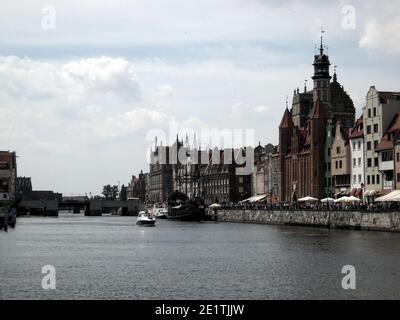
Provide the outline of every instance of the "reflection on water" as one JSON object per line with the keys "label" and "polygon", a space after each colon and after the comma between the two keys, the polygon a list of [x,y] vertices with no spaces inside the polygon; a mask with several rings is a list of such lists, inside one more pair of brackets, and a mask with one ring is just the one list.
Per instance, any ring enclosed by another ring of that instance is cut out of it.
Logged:
{"label": "reflection on water", "polygon": [[[16,230],[0,233],[0,299],[7,299],[182,299],[261,299],[390,298],[400,298],[400,234],[241,224],[217,223],[189,223],[158,220],[156,228],[143,228],[135,225],[135,217],[85,217],[81,215],[63,214],[56,218],[19,218]],[[357,272],[357,288],[354,292],[341,289],[341,270],[344,265],[354,265]],[[56,267],[57,290],[43,290],[41,286],[41,267],[48,264]]]}

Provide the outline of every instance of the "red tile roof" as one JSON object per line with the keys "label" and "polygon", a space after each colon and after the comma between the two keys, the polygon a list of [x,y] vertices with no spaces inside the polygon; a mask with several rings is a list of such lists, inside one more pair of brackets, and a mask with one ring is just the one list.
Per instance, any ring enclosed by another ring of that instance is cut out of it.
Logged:
{"label": "red tile roof", "polygon": [[381,151],[391,149],[395,148],[394,147],[394,142],[397,138],[399,136],[400,130],[400,114],[398,113],[397,113],[392,120],[392,121],[385,133],[382,139],[378,145],[376,149],[376,151]]}
{"label": "red tile roof", "polygon": [[363,114],[356,122],[356,123],[350,133],[350,137],[348,138],[352,139],[359,138],[364,136],[363,125]]}
{"label": "red tile roof", "polygon": [[293,125],[292,122],[291,115],[287,107],[285,111],[279,127],[280,128],[288,128],[288,127]]}

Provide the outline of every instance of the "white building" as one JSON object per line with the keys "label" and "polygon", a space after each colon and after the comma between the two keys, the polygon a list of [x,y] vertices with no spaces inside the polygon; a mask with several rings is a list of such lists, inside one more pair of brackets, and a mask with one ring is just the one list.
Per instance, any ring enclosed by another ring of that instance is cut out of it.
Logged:
{"label": "white building", "polygon": [[365,155],[364,159],[365,167],[365,196],[369,198],[373,198],[381,194],[384,188],[383,186],[383,179],[381,171],[379,169],[379,156],[376,149],[383,136],[393,119],[396,113],[400,112],[400,92],[385,92],[379,91],[372,85],[367,95],[366,102],[366,106],[363,111],[364,127],[364,145]]}
{"label": "white building", "polygon": [[351,172],[350,176],[351,194],[352,196],[356,196],[362,198],[364,183],[365,185],[364,178],[364,126],[363,115],[357,121],[350,133],[350,162],[351,160],[350,166]]}

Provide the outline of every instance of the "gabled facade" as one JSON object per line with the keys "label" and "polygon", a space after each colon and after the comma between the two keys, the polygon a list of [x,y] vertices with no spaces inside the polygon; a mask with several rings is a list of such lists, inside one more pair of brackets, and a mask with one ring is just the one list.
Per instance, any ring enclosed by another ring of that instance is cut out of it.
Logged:
{"label": "gabled facade", "polygon": [[379,171],[382,176],[382,186],[383,190],[393,190],[395,187],[395,147],[396,142],[400,137],[400,115],[398,112],[392,120],[388,128],[384,134],[375,151],[377,152],[378,156],[378,165]]}
{"label": "gabled facade", "polygon": [[334,141],[332,145],[331,154],[331,171],[334,183],[335,191],[335,196],[338,198],[342,196],[348,195],[350,192],[350,175],[351,171],[350,166],[350,159],[351,155],[350,150],[348,132],[348,128],[342,128],[340,121],[339,120],[336,124]]}
{"label": "gabled facade", "polygon": [[369,91],[366,98],[366,106],[363,111],[364,127],[364,139],[365,161],[365,196],[371,200],[381,194],[383,189],[389,186],[384,187],[382,173],[379,167],[379,156],[377,150],[376,150],[385,133],[392,121],[396,113],[400,112],[400,92],[388,92],[378,91],[373,85]]}
{"label": "gabled facade", "polygon": [[351,172],[350,176],[351,182],[351,194],[349,195],[359,197],[361,200],[363,195],[364,181],[365,181],[364,176],[364,126],[363,115],[357,121],[350,133],[350,151],[351,155],[350,160]]}
{"label": "gabled facade", "polygon": [[332,134],[337,122],[340,121],[342,127],[347,128],[353,127],[355,118],[355,109],[352,101],[342,86],[338,83],[336,71],[333,77],[333,82],[329,71],[330,67],[329,57],[324,52],[322,40],[319,54],[315,55],[314,60],[313,90],[308,91],[305,86],[303,94],[295,90],[291,109],[286,108],[279,127],[279,136],[280,196],[280,201],[294,202],[300,197],[311,196],[320,199],[329,195],[333,190],[332,182],[330,153],[332,141]]}

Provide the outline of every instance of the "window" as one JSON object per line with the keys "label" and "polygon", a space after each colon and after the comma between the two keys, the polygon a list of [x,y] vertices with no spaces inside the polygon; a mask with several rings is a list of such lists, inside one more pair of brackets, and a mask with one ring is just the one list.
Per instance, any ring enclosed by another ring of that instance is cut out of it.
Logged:
{"label": "window", "polygon": [[377,167],[379,166],[379,159],[380,158],[376,157],[374,159],[374,166]]}
{"label": "window", "polygon": [[371,125],[368,125],[367,128],[367,134],[371,134]]}
{"label": "window", "polygon": [[371,180],[369,174],[367,177],[367,184],[370,185],[371,183],[370,184]]}
{"label": "window", "polygon": [[388,161],[393,161],[393,152],[391,151],[386,151],[382,152],[382,160],[383,162]]}
{"label": "window", "polygon": [[400,182],[400,173],[397,173],[397,182]]}
{"label": "window", "polygon": [[340,170],[342,167],[342,160],[340,160],[339,162]]}
{"label": "window", "polygon": [[361,183],[362,178],[361,174],[359,175],[358,176],[358,183]]}
{"label": "window", "polygon": [[372,145],[370,141],[368,142],[367,143],[367,149],[368,151],[372,149]]}
{"label": "window", "polygon": [[353,158],[353,167],[356,167],[356,163],[357,165],[356,160],[357,162],[356,158]]}
{"label": "window", "polygon": [[338,169],[338,161],[336,161],[335,164],[335,168]]}
{"label": "window", "polygon": [[358,144],[358,150],[361,150],[361,141],[359,141]]}
{"label": "window", "polygon": [[373,159],[369,158],[367,160],[367,167],[372,167],[372,160]]}
{"label": "window", "polygon": [[374,149],[376,149],[378,145],[379,142],[376,140],[374,142]]}
{"label": "window", "polygon": [[358,167],[361,167],[361,158],[358,158]]}
{"label": "window", "polygon": [[356,150],[356,144],[357,143],[353,142],[353,150]]}
{"label": "window", "polygon": [[378,128],[379,128],[378,124],[374,124],[374,133],[378,133]]}
{"label": "window", "polygon": [[373,116],[376,117],[377,115],[377,109],[375,108],[373,108]]}
{"label": "window", "polygon": [[397,162],[400,162],[400,153],[397,153],[396,156],[397,158]]}
{"label": "window", "polygon": [[339,145],[336,150],[337,154],[340,154],[341,153],[341,149]]}
{"label": "window", "polygon": [[368,109],[368,116],[370,119],[371,115],[371,109]]}
{"label": "window", "polygon": [[357,182],[357,177],[355,174],[353,177],[353,183],[356,184]]}
{"label": "window", "polygon": [[372,175],[372,184],[375,184],[375,175]]}
{"label": "window", "polygon": [[376,178],[377,180],[377,184],[380,184],[380,175],[377,175]]}

